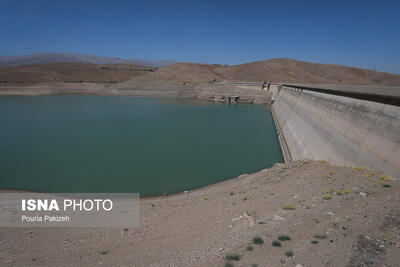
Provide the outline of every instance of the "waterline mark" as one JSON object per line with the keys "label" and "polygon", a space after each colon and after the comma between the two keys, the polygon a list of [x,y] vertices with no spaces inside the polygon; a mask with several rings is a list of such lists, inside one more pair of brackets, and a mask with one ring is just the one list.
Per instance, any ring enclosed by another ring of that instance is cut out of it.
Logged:
{"label": "waterline mark", "polygon": [[137,193],[35,193],[27,192],[19,193],[2,192],[0,195],[0,227],[139,227],[140,221],[140,208],[139,201],[140,195]]}

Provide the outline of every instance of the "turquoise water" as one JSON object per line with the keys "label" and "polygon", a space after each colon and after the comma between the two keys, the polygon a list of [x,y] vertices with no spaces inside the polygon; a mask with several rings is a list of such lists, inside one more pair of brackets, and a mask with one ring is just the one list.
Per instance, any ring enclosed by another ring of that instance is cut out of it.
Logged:
{"label": "turquoise water", "polygon": [[256,172],[283,160],[270,111],[261,105],[223,105],[194,100],[119,97],[115,96],[87,96],[59,95],[55,96],[15,97],[0,97],[0,189],[15,189],[45,192],[138,192],[144,195],[159,195],[165,192],[172,193],[196,188],[237,176],[244,173]]}

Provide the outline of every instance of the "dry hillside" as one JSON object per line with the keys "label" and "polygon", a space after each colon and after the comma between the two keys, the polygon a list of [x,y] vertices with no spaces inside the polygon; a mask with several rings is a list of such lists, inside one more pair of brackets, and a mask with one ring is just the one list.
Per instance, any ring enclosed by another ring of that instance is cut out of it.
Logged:
{"label": "dry hillside", "polygon": [[259,61],[233,66],[225,66],[214,64],[176,63],[159,69],[128,64],[101,64],[79,63],[53,63],[30,65],[14,67],[0,67],[0,85],[7,85],[14,84],[23,85],[35,83],[64,82],[89,82],[116,83],[125,82],[121,86],[125,87],[134,86],[138,84],[170,83],[188,85],[203,83],[214,79],[218,81],[229,80],[259,82],[265,80],[276,82],[303,83],[332,84],[373,85],[400,86],[400,75],[374,71],[351,67],[335,65],[310,63],[296,60],[278,58],[269,60]]}
{"label": "dry hillside", "polygon": [[132,81],[137,82],[159,82],[166,83],[170,82],[174,83],[178,82],[181,83],[186,82],[190,83],[203,82],[207,82],[212,79],[216,79],[220,80],[224,79],[223,71],[223,67],[219,65],[199,64],[193,63],[176,63],[162,68],[157,71],[144,76],[132,79]]}
{"label": "dry hillside", "polygon": [[51,63],[10,67],[0,67],[0,83],[4,85],[11,84],[27,84],[53,82],[107,82],[122,82],[138,76],[143,75],[156,70],[156,68],[145,67],[136,65],[126,64],[100,64],[102,65],[86,63]]}
{"label": "dry hillside", "polygon": [[275,59],[253,62],[230,67],[223,75],[228,79],[252,81],[269,80],[280,82],[315,83],[335,83],[348,84],[371,85],[377,85],[400,86],[400,75],[393,74],[351,67],[327,64],[319,64],[287,59],[279,58]]}
{"label": "dry hillside", "polygon": [[132,79],[131,82],[189,82],[193,83],[200,82],[207,82],[213,79],[220,80],[255,81],[270,80],[274,82],[306,83],[329,84],[379,85],[394,86],[400,86],[400,75],[374,71],[351,67],[335,65],[310,63],[306,62],[288,59],[271,59],[226,67],[219,65],[213,65],[189,63],[178,63],[170,65],[148,75]]}

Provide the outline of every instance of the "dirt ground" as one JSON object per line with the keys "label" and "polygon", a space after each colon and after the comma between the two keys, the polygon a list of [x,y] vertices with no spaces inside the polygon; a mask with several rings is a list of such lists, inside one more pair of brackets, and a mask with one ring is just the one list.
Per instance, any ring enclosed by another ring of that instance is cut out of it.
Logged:
{"label": "dirt ground", "polygon": [[[81,265],[100,266],[304,266],[400,266],[400,182],[377,171],[368,170],[361,167],[333,166],[323,161],[298,161],[288,164],[277,164],[273,167],[253,174],[245,175],[193,191],[164,197],[141,199],[141,225],[137,228],[122,229],[118,228],[4,228],[0,229],[0,264],[7,266],[77,266]],[[277,239],[291,239],[281,241]]]}

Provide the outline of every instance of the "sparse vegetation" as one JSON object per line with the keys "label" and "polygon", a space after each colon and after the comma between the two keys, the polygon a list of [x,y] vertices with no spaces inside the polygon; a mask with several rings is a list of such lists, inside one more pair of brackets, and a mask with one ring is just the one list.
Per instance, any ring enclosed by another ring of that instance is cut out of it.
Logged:
{"label": "sparse vegetation", "polygon": [[316,234],[315,233],[314,238],[321,239],[327,239],[328,236],[326,234],[322,233],[318,234]]}
{"label": "sparse vegetation", "polygon": [[296,209],[294,205],[295,204],[288,204],[284,206],[283,209],[286,210],[295,210]]}
{"label": "sparse vegetation", "polygon": [[352,170],[357,171],[364,172],[365,168],[364,167],[360,167],[356,166],[352,168]]}
{"label": "sparse vegetation", "polygon": [[278,238],[278,240],[283,241],[290,241],[291,239],[289,235],[279,235]]}
{"label": "sparse vegetation", "polygon": [[330,200],[332,198],[330,194],[324,194],[322,198],[326,200]]}
{"label": "sparse vegetation", "polygon": [[102,250],[100,253],[100,254],[105,255],[109,253],[109,251],[107,250]]}
{"label": "sparse vegetation", "polygon": [[276,240],[272,242],[272,246],[277,247],[281,247],[282,246],[281,242],[280,242]]}
{"label": "sparse vegetation", "polygon": [[228,194],[233,195],[234,195],[234,192],[231,192]]}
{"label": "sparse vegetation", "polygon": [[247,247],[247,251],[253,251],[253,246],[249,245]]}
{"label": "sparse vegetation", "polygon": [[233,261],[231,260],[235,261],[239,261],[241,258],[242,257],[238,254],[229,254],[227,255],[226,255],[225,259],[228,261]]}
{"label": "sparse vegetation", "polygon": [[388,184],[383,184],[383,187],[389,188],[392,187]]}
{"label": "sparse vegetation", "polygon": [[389,178],[386,174],[382,174],[378,176],[379,179],[384,180],[389,180]]}
{"label": "sparse vegetation", "polygon": [[295,254],[291,251],[286,251],[285,254],[287,257],[293,257],[294,255]]}
{"label": "sparse vegetation", "polygon": [[248,198],[246,197],[241,200],[245,201],[249,199]]}
{"label": "sparse vegetation", "polygon": [[263,244],[264,242],[264,240],[260,237],[254,237],[252,240],[253,243],[256,244]]}
{"label": "sparse vegetation", "polygon": [[227,267],[233,267],[235,266],[231,263],[227,262],[227,264],[226,262],[224,266]]}

